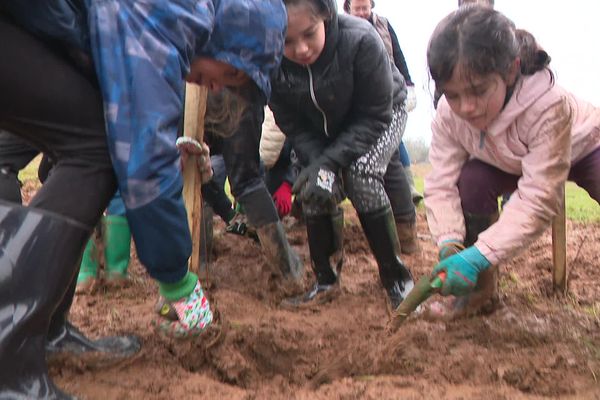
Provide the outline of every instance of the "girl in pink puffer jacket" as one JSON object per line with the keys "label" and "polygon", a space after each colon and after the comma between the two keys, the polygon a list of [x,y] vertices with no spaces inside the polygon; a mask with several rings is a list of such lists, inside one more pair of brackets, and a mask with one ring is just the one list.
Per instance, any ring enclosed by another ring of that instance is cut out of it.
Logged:
{"label": "girl in pink puffer jacket", "polygon": [[[445,271],[447,275],[441,294],[458,296],[450,309],[436,305],[430,309],[438,315],[453,317],[475,310],[480,310],[482,305],[496,299],[497,264],[511,257],[541,235],[558,211],[564,182],[571,179],[585,189],[598,202],[600,197],[600,109],[579,99],[555,84],[553,73],[547,68],[551,58],[539,47],[530,33],[515,29],[513,22],[493,9],[477,6],[464,6],[441,21],[434,32],[428,48],[428,65],[437,90],[442,94],[432,128],[430,159],[433,169],[425,182],[425,201],[429,227],[439,247],[440,263],[433,269],[433,276]],[[497,198],[504,193],[513,193],[499,216]]]}

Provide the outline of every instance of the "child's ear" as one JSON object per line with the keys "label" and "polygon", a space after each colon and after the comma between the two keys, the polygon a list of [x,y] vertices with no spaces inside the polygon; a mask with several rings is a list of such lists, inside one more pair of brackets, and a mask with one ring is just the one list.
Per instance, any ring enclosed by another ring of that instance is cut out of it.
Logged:
{"label": "child's ear", "polygon": [[517,57],[513,62],[509,70],[509,73],[507,77],[507,86],[511,86],[515,84],[516,80],[519,75],[521,66],[521,62],[520,57]]}

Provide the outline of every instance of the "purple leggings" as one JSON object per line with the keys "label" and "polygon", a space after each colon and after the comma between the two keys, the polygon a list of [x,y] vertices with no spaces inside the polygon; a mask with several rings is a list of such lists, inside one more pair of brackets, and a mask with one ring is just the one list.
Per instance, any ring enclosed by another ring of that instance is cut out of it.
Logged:
{"label": "purple leggings", "polygon": [[[466,162],[461,171],[458,184],[463,211],[467,213],[483,215],[498,212],[498,197],[504,194],[511,193],[516,189],[520,176],[507,173],[495,167],[476,159]],[[574,182],[587,191],[590,196],[600,204],[600,158],[600,147],[573,165],[569,171],[568,180]]]}

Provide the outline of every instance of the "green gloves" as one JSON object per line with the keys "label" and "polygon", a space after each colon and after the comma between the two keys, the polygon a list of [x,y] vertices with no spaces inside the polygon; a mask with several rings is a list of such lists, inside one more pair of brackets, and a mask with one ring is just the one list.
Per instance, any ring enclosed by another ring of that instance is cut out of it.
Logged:
{"label": "green gloves", "polygon": [[472,246],[463,250],[440,261],[434,268],[432,274],[432,278],[438,275],[440,272],[445,271],[447,275],[441,290],[441,294],[445,296],[448,295],[463,296],[471,292],[475,286],[480,272],[490,267],[490,263],[479,251],[476,247]]}

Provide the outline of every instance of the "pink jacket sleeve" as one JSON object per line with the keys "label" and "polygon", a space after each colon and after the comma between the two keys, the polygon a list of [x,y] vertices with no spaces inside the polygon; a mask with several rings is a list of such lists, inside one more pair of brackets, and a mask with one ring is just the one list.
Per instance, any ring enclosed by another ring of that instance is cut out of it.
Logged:
{"label": "pink jacket sleeve", "polygon": [[522,158],[522,175],[518,182],[518,187],[502,212],[498,221],[480,235],[475,245],[492,264],[497,264],[525,248],[543,232],[557,213],[560,205],[559,201],[570,168],[571,146],[572,113],[566,98],[562,97],[559,101],[538,113],[530,113],[536,117],[524,130],[528,137],[528,153]]}
{"label": "pink jacket sleeve", "polygon": [[441,117],[440,109],[432,123],[432,139],[429,154],[429,159],[433,169],[425,179],[425,202],[427,219],[431,233],[439,245],[443,240],[456,239],[463,241],[465,236],[465,224],[457,185],[462,167],[468,159],[469,155],[462,145],[452,134],[456,129],[452,120]]}

